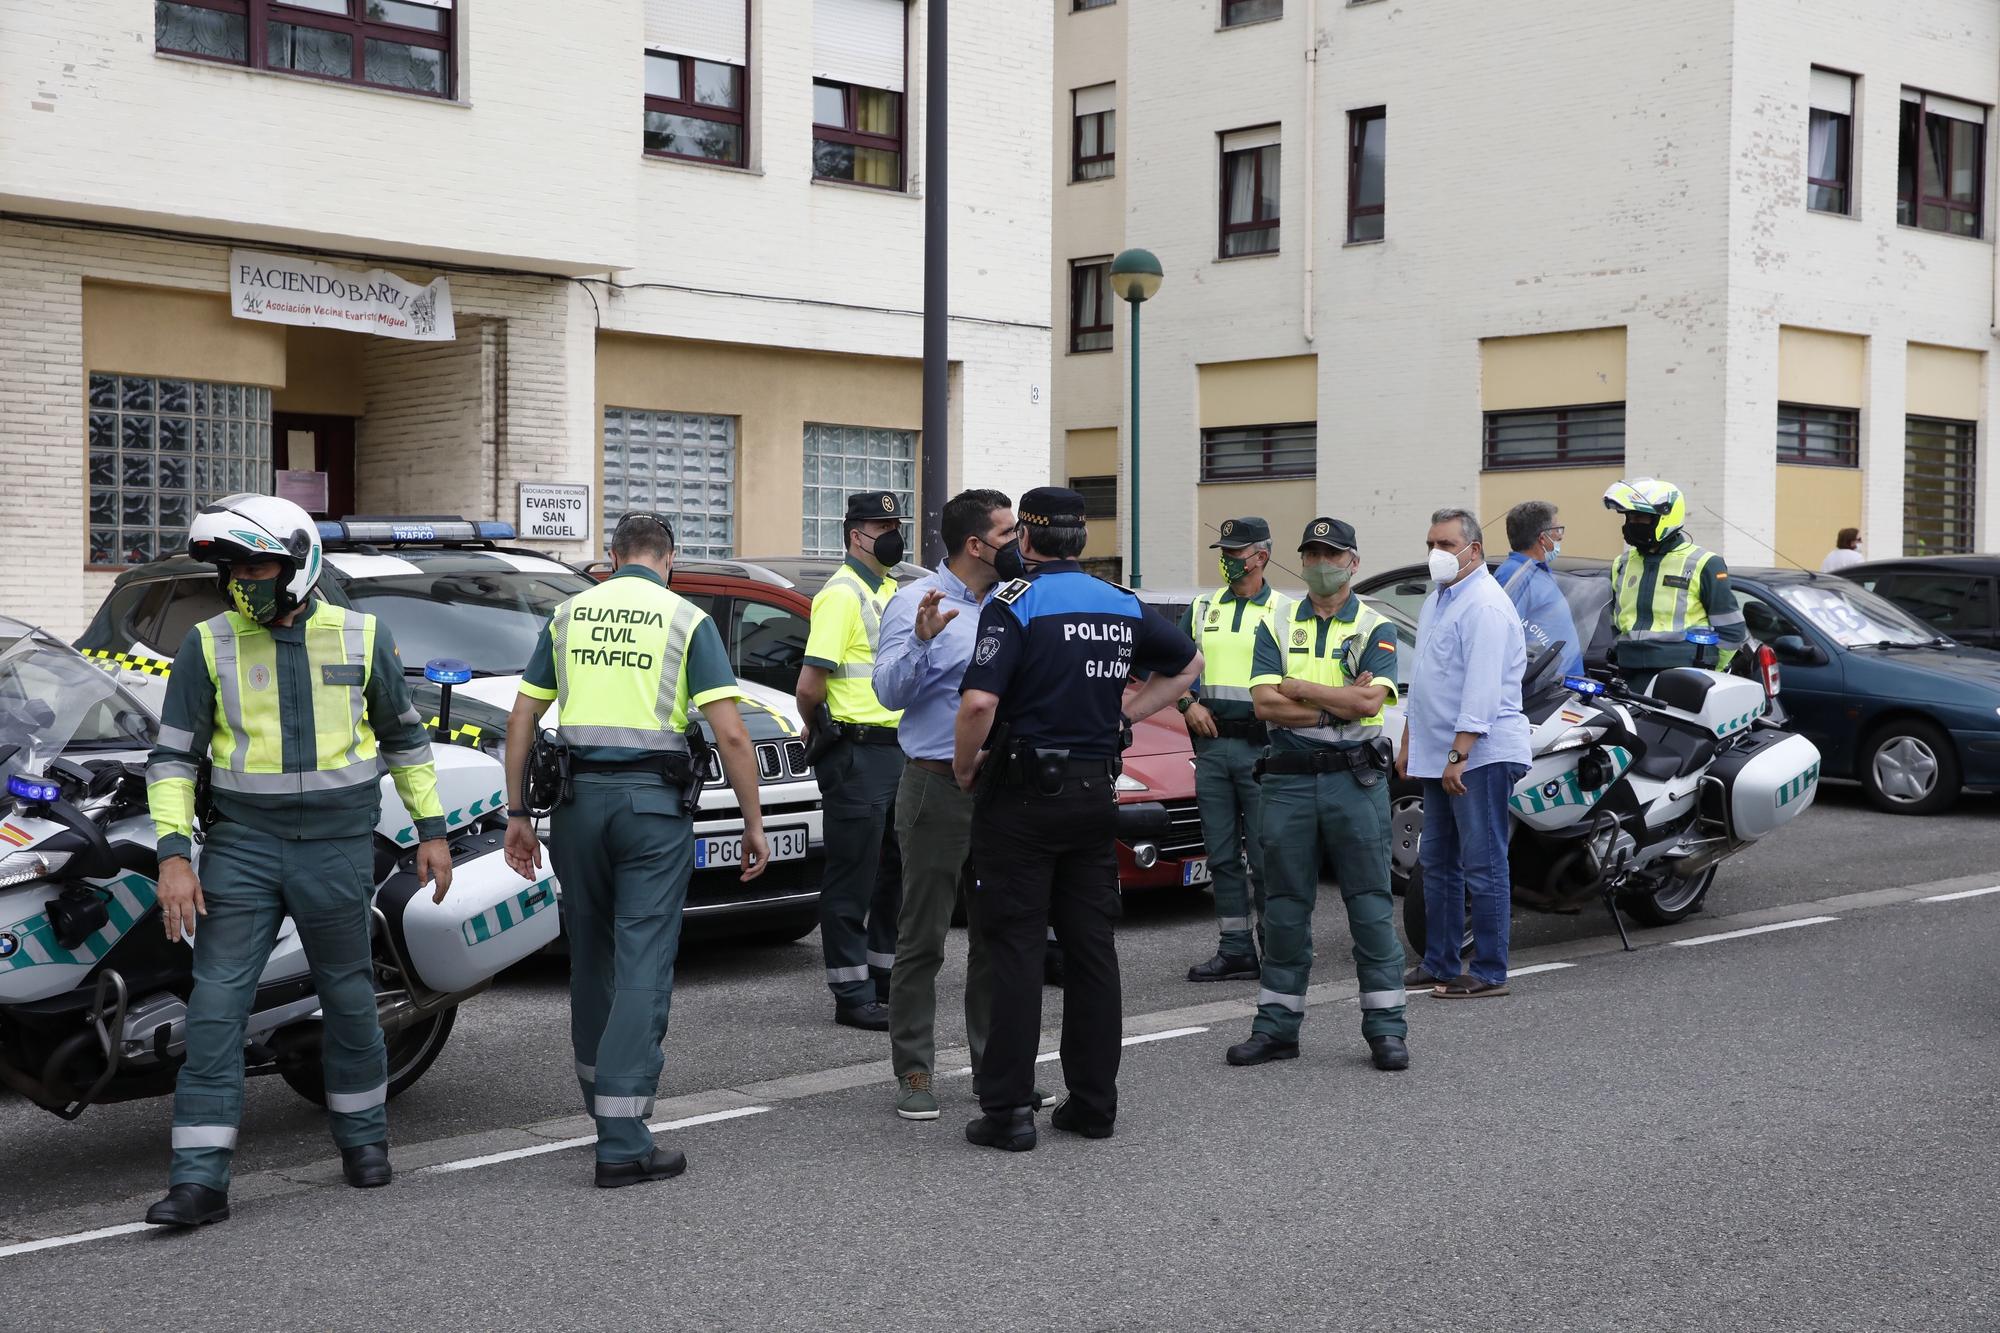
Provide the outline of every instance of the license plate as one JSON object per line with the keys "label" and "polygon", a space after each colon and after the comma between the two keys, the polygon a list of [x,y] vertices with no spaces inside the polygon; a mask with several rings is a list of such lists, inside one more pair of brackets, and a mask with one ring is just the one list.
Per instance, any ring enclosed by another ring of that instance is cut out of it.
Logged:
{"label": "license plate", "polygon": [[[713,837],[698,837],[695,841],[695,869],[742,867],[744,855],[742,834]],[[808,834],[805,828],[766,829],[766,840],[772,861],[801,860],[807,854]]]}
{"label": "license plate", "polygon": [[1182,862],[1183,886],[1189,886],[1211,882],[1211,877],[1207,858],[1197,858]]}

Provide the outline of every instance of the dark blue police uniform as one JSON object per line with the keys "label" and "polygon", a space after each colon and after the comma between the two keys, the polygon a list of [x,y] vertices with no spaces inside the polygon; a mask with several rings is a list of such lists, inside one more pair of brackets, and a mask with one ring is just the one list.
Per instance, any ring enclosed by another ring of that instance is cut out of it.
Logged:
{"label": "dark blue police uniform", "polygon": [[[1115,1116],[1122,1015],[1113,921],[1119,910],[1115,837],[1116,789],[1125,686],[1135,670],[1178,674],[1195,658],[1194,642],[1127,590],[1082,572],[1074,560],[1039,563],[1033,578],[1005,584],[983,608],[973,655],[960,687],[1000,696],[992,739],[976,802],[970,847],[975,880],[969,903],[972,926],[982,932],[992,974],[991,1025],[979,1087],[982,1108],[991,1116],[1033,1105],[1033,1073],[1041,1019],[1043,957],[1051,918],[1066,970],[1061,1066],[1080,1121],[1108,1127]],[[1022,522],[1081,526],[1082,499],[1061,488],[1044,488],[1022,498]]]}

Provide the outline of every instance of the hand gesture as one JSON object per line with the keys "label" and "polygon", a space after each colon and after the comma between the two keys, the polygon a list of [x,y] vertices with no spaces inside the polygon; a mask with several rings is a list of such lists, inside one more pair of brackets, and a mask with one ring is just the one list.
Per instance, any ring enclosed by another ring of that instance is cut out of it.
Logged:
{"label": "hand gesture", "polygon": [[924,595],[917,610],[915,620],[915,633],[918,640],[928,642],[941,632],[945,626],[959,615],[957,607],[939,613],[938,608],[943,599],[943,590],[933,589]]}
{"label": "hand gesture", "polygon": [[1198,700],[1189,707],[1184,715],[1189,733],[1193,736],[1205,738],[1215,738],[1219,733],[1212,713]]}
{"label": "hand gesture", "polygon": [[762,827],[746,828],[744,834],[744,868],[739,878],[746,883],[759,877],[766,869],[770,860],[767,842]]}
{"label": "hand gesture", "polygon": [[433,903],[441,903],[449,890],[453,874],[451,856],[445,840],[441,837],[423,840],[417,847],[416,868],[420,883],[434,882]]}
{"label": "hand gesture", "polygon": [[533,879],[542,862],[542,849],[532,820],[526,817],[509,818],[505,836],[503,855],[510,868],[523,879]]}
{"label": "hand gesture", "polygon": [[164,929],[168,941],[176,941],[193,932],[196,915],[207,915],[201,884],[189,861],[181,857],[172,857],[162,863],[157,897],[161,908]]}

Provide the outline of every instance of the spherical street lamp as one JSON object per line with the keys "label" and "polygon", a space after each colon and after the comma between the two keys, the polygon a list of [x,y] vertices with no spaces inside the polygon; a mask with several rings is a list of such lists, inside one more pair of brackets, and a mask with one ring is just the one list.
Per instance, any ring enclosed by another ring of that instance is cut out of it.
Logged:
{"label": "spherical street lamp", "polygon": [[1140,588],[1140,306],[1157,292],[1163,280],[1163,269],[1157,257],[1149,250],[1134,248],[1120,252],[1112,261],[1110,268],[1110,284],[1115,295],[1127,302],[1130,308],[1130,389],[1131,399],[1130,460],[1128,472],[1129,539],[1130,553],[1128,577],[1132,587]]}

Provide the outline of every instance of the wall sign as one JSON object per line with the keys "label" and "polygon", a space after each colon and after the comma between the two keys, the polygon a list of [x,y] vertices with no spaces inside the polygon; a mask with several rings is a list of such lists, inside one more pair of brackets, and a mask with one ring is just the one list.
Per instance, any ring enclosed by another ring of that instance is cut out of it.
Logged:
{"label": "wall sign", "polygon": [[230,254],[231,305],[234,317],[284,324],[338,329],[416,341],[454,341],[455,331],[448,279],[441,276],[421,286],[382,269],[350,270],[294,257],[237,249]]}
{"label": "wall sign", "polygon": [[519,483],[520,534],[523,539],[539,539],[557,541],[587,541],[590,528],[590,486],[579,484]]}

